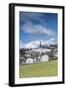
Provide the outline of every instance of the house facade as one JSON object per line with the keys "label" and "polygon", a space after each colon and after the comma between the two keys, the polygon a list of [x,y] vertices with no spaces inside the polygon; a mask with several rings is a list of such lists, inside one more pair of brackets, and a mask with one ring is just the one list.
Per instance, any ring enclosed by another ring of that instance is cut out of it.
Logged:
{"label": "house facade", "polygon": [[42,46],[40,42],[40,46],[37,48],[28,49],[23,52],[25,52],[24,55],[23,54],[20,58],[20,64],[28,64],[37,63],[49,61],[50,59],[54,59],[58,58],[58,49],[57,45],[51,45],[47,47]]}

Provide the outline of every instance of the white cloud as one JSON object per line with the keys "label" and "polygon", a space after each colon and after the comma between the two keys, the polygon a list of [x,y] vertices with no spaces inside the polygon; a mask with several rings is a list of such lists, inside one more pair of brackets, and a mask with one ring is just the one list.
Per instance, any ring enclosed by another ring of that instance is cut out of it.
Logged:
{"label": "white cloud", "polygon": [[[25,43],[25,48],[35,48],[39,47],[40,43],[40,40],[34,40],[36,41],[32,41],[26,44]],[[44,45],[56,44],[55,43],[55,39],[52,38],[48,40],[41,40],[41,44]]]}
{"label": "white cloud", "polygon": [[25,48],[37,48],[39,45],[40,41],[38,40],[34,41],[32,41],[26,44],[25,43]]}
{"label": "white cloud", "polygon": [[54,41],[56,39],[52,38],[51,37],[50,41]]}
{"label": "white cloud", "polygon": [[27,20],[30,21],[35,20],[40,22],[44,22],[43,21],[44,14],[40,13],[28,12],[23,12],[21,13],[22,19],[22,20],[26,22]]}
{"label": "white cloud", "polygon": [[51,29],[50,29],[43,26],[41,24],[33,25],[32,22],[26,22],[21,28],[21,30],[25,31],[26,33],[35,34],[41,34],[52,35],[53,37],[54,33]]}
{"label": "white cloud", "polygon": [[19,47],[21,48],[25,48],[24,42],[23,44],[21,40],[20,41]]}
{"label": "white cloud", "polygon": [[41,45],[45,45],[56,44],[55,40],[56,39],[52,38],[48,40],[40,40],[31,41],[25,44],[20,40],[20,48],[36,48],[40,46],[40,41],[41,41]]}

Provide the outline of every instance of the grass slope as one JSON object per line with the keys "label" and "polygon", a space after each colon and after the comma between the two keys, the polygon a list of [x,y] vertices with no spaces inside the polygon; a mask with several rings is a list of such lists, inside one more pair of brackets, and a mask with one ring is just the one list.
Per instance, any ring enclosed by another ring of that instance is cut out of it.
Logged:
{"label": "grass slope", "polygon": [[19,76],[20,78],[33,77],[42,77],[53,76],[57,76],[58,64],[58,60],[52,60],[52,61],[40,63],[34,64],[24,65],[20,65],[19,68]]}

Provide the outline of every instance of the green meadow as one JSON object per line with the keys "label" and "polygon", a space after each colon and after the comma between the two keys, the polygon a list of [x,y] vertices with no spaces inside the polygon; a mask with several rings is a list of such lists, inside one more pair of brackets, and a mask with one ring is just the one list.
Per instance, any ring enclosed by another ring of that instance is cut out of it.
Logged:
{"label": "green meadow", "polygon": [[44,77],[53,76],[57,76],[58,72],[58,60],[51,60],[51,61],[40,63],[32,64],[22,65],[24,64],[20,65],[19,66],[19,77],[22,78],[35,77]]}

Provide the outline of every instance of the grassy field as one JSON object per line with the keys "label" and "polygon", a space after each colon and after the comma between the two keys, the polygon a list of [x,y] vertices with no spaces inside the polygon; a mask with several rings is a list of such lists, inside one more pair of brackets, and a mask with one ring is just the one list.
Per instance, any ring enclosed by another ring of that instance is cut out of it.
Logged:
{"label": "grassy field", "polygon": [[57,76],[58,72],[57,74],[58,66],[58,60],[54,60],[50,61],[41,63],[33,64],[24,65],[20,65],[19,70],[19,77],[21,78],[34,77],[44,77],[53,76]]}

